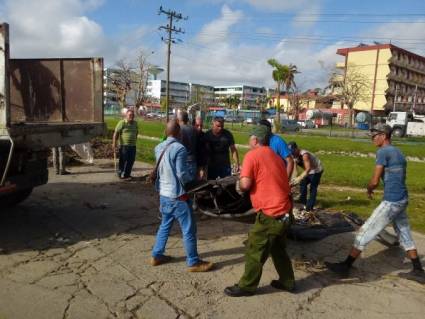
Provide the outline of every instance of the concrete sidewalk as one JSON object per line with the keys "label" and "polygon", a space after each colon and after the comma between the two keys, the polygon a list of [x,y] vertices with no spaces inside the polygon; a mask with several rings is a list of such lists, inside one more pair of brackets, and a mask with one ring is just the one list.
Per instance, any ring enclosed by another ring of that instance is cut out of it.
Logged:
{"label": "concrete sidewalk", "polygon": [[[323,260],[335,261],[344,258],[353,240],[353,234],[349,233],[333,236],[317,242],[287,242],[296,273],[298,294],[291,294],[276,290],[268,284],[277,277],[271,259],[266,263],[257,296],[231,299],[223,294],[223,289],[239,280],[244,268],[244,247],[242,243],[246,238],[250,225],[233,221],[213,219],[202,216],[198,218],[199,251],[202,257],[217,264],[212,273],[187,273],[180,231],[176,226],[169,239],[167,253],[175,257],[173,263],[151,268],[148,262],[158,222],[158,199],[151,186],[138,181],[124,182],[116,179],[111,161],[97,161],[95,166],[71,167],[73,174],[68,176],[51,175],[50,183],[35,190],[29,199],[19,206],[0,215],[0,318],[44,318],[233,318],[423,318],[425,311],[425,286],[399,278],[396,273],[409,270],[411,266],[400,248],[387,248],[374,241],[355,265],[352,278],[342,281],[324,269]],[[425,254],[425,236],[414,234],[421,256]],[[135,176],[147,174],[148,166],[136,162]]]}

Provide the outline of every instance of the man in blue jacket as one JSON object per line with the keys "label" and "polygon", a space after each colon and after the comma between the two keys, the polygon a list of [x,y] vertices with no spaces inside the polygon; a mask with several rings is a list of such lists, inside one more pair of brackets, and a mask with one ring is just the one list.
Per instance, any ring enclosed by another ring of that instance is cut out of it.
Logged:
{"label": "man in blue jacket", "polygon": [[180,135],[180,127],[176,120],[172,120],[167,124],[166,131],[167,139],[155,147],[155,152],[156,160],[159,161],[158,168],[158,177],[156,181],[156,188],[160,195],[160,209],[162,216],[161,223],[157,232],[155,244],[152,251],[151,266],[158,266],[171,260],[171,257],[164,254],[170,230],[175,220],[179,222],[181,228],[186,256],[186,260],[189,272],[202,272],[209,271],[214,265],[210,262],[203,261],[198,257],[197,246],[196,222],[192,212],[191,203],[184,187],[188,183],[194,178],[190,173],[187,161],[187,152],[185,147],[180,143],[178,139]]}

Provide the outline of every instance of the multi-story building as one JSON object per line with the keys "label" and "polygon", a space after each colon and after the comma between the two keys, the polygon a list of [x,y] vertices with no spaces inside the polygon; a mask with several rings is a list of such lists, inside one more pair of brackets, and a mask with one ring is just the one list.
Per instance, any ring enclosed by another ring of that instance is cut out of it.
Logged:
{"label": "multi-story building", "polygon": [[[214,87],[200,84],[189,83],[170,81],[170,106],[174,108],[184,107],[192,103],[200,103],[209,106],[214,104]],[[147,91],[148,96],[158,103],[166,99],[166,86],[167,84],[165,80],[148,80]]]}
{"label": "multi-story building", "polygon": [[259,108],[260,100],[266,98],[266,89],[263,87],[258,87],[243,85],[238,85],[234,86],[215,86],[214,90],[216,102],[220,104],[225,105],[225,101],[228,97],[237,96],[240,100],[240,107],[243,109],[255,109]]}
{"label": "multi-story building", "polygon": [[362,74],[371,81],[365,98],[355,104],[353,108],[357,111],[367,111],[375,114],[382,115],[394,109],[407,111],[413,109],[421,112],[425,112],[425,57],[416,54],[391,44],[380,44],[376,45],[364,45],[356,47],[338,49],[337,54],[344,56],[345,60],[343,65],[344,69],[344,74],[348,74],[354,67],[354,71]]}
{"label": "multi-story building", "polygon": [[215,96],[214,87],[212,86],[205,85],[199,84],[189,83],[190,87],[190,102],[193,103],[199,103],[207,106],[211,106],[215,105]]}

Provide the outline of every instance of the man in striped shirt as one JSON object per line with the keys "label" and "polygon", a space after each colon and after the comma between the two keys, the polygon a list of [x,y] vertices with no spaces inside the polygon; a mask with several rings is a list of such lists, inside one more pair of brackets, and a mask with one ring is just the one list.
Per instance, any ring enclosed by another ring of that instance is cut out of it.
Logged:
{"label": "man in striped shirt", "polygon": [[138,125],[134,118],[135,115],[133,110],[129,109],[126,113],[126,118],[118,122],[113,137],[113,150],[116,151],[116,142],[119,137],[119,163],[118,167],[117,174],[119,178],[127,180],[131,180],[131,171],[135,160],[136,152],[136,145],[138,133]]}

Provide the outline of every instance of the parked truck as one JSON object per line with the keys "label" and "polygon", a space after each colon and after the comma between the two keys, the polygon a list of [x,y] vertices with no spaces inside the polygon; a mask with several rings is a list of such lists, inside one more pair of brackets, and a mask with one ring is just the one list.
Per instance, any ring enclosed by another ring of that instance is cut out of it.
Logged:
{"label": "parked truck", "polygon": [[417,115],[412,112],[390,112],[386,121],[386,124],[390,125],[393,129],[393,135],[398,137],[409,136],[425,136],[425,115]]}
{"label": "parked truck", "polygon": [[48,183],[48,157],[50,148],[86,142],[91,138],[103,134],[104,130],[103,111],[103,58],[83,58],[9,59],[9,24],[0,24],[0,211],[6,207],[17,203],[28,197],[34,187]]}

